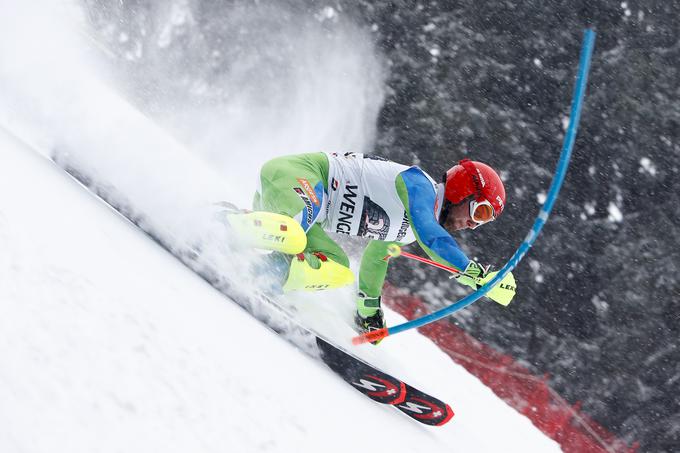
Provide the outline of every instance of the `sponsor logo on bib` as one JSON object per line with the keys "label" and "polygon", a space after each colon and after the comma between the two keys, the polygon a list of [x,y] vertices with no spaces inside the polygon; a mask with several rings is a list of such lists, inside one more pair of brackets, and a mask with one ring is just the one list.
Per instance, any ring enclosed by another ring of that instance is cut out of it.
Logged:
{"label": "sponsor logo on bib", "polygon": [[312,203],[309,198],[302,189],[298,187],[294,187],[293,189],[298,195],[301,199],[305,205],[306,216],[306,220],[307,226],[311,226],[314,218],[313,214],[313,210]]}
{"label": "sponsor logo on bib", "polygon": [[314,190],[308,180],[301,178],[297,178],[297,180],[301,185],[304,190],[307,194],[309,198],[316,206],[320,206],[320,202],[317,196],[316,195]]}
{"label": "sponsor logo on bib", "polygon": [[358,186],[347,183],[344,188],[346,192],[343,196],[343,201],[340,202],[339,213],[335,231],[335,232],[349,235],[351,230],[351,222],[355,212],[356,206],[356,201]]}

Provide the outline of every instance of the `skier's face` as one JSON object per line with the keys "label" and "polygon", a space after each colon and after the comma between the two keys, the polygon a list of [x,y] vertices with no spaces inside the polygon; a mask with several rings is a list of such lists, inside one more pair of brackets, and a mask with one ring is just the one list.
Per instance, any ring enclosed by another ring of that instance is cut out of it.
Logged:
{"label": "skier's face", "polygon": [[445,228],[450,231],[455,231],[475,228],[480,225],[470,217],[470,213],[469,200],[463,200],[462,202],[452,206],[445,224]]}

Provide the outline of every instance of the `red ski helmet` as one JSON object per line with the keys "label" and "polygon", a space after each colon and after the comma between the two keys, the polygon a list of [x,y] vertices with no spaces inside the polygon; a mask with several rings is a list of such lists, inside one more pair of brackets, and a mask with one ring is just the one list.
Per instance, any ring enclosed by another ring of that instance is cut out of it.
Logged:
{"label": "red ski helmet", "polygon": [[503,183],[498,174],[489,166],[483,163],[467,159],[463,159],[456,165],[447,171],[445,175],[445,198],[453,204],[458,204],[467,198],[472,196],[477,201],[487,200],[491,204],[494,209],[494,218],[498,218],[503,211],[506,199],[505,191]]}

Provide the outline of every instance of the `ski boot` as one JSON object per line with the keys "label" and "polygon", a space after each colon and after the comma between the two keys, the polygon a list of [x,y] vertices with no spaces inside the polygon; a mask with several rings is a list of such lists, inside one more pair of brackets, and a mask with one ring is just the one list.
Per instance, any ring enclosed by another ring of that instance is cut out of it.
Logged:
{"label": "ski boot", "polygon": [[[377,308],[379,309],[372,315],[367,317],[363,317],[358,311],[355,314],[354,320],[356,324],[361,330],[363,332],[369,332],[381,329],[387,326],[384,318],[384,314],[381,308]],[[377,340],[371,344],[375,345],[379,344],[381,340]]]}

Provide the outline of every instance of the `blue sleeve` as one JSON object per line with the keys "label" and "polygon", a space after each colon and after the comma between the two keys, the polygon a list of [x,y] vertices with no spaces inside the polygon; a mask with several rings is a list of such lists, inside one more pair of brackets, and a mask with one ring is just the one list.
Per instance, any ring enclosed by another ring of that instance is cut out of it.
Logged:
{"label": "blue sleeve", "polygon": [[429,178],[418,167],[412,167],[399,174],[396,183],[397,191],[406,209],[412,228],[421,247],[432,259],[446,265],[452,266],[463,271],[470,261],[462,251],[453,237],[438,222],[435,211],[436,193]]}

